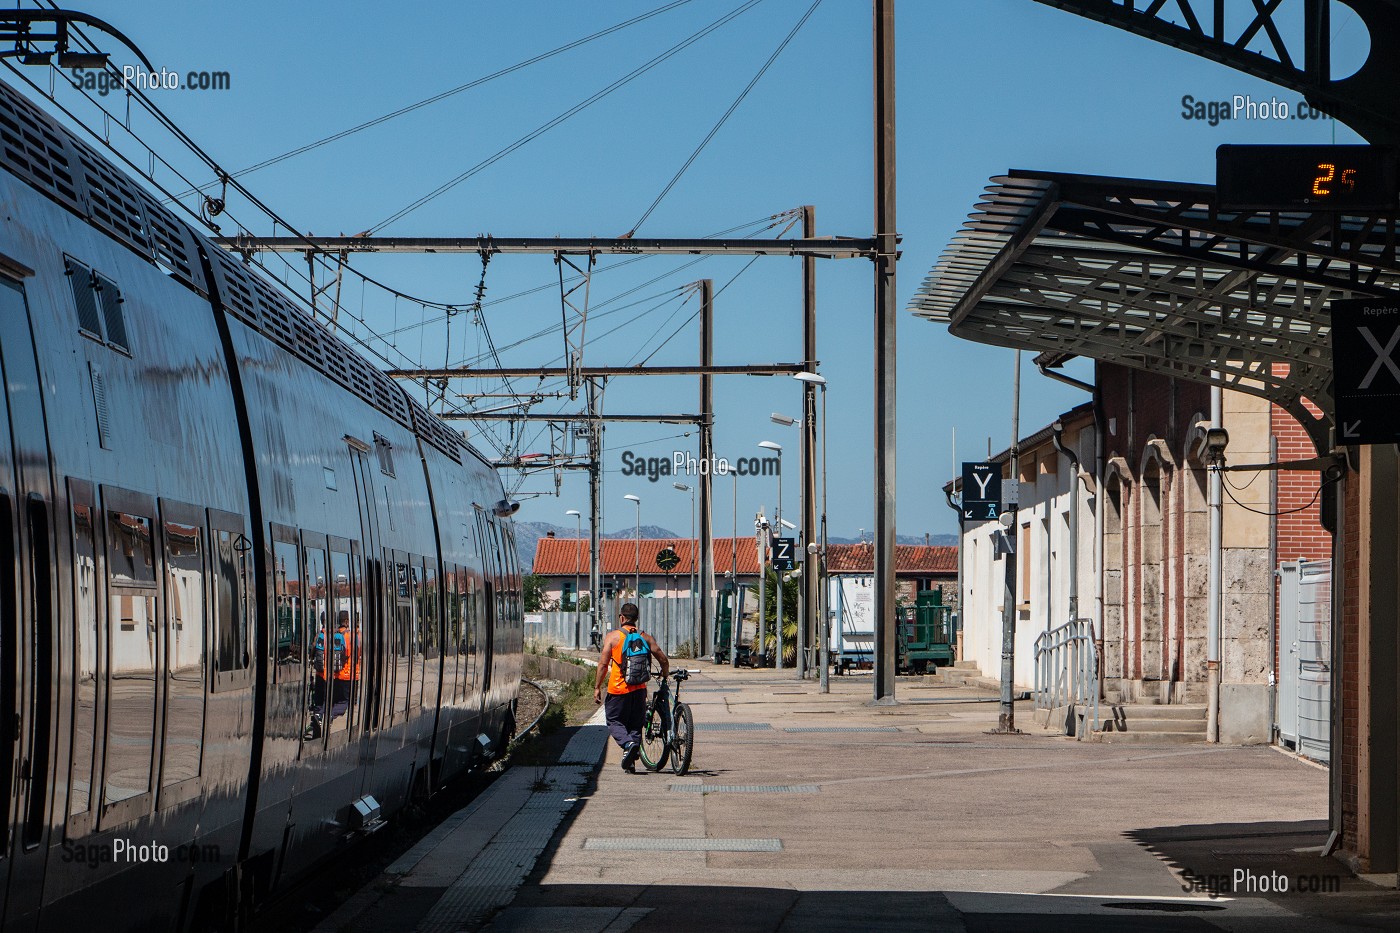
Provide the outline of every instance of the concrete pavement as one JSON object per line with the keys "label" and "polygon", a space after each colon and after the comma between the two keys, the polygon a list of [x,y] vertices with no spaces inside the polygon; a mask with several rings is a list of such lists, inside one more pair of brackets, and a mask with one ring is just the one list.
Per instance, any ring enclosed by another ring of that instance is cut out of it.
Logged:
{"label": "concrete pavement", "polygon": [[[625,774],[600,724],[578,728],[559,765],[501,780],[459,825],[420,845],[412,864],[322,925],[325,930],[384,930],[390,906],[419,905],[393,917],[396,927],[506,931],[708,931],[1100,929],[1179,930],[1394,929],[1400,895],[1348,877],[1339,863],[1316,854],[1326,837],[1327,774],[1316,766],[1264,747],[1109,745],[1049,736],[1033,724],[1028,704],[1017,704],[1024,735],[989,735],[999,708],[985,689],[940,685],[937,678],[900,678],[895,707],[872,707],[870,675],[833,678],[830,695],[788,675],[685,661],[697,673],[682,689],[698,724],[691,774]],[[1252,893],[1232,891],[1241,877]],[[471,909],[443,908],[467,899]]]}

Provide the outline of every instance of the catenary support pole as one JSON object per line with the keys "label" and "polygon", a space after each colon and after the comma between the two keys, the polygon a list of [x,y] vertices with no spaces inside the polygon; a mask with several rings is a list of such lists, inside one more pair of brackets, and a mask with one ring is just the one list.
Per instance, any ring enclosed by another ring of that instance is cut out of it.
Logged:
{"label": "catenary support pole", "polygon": [[[810,382],[802,382],[803,406],[801,455],[801,520],[802,536],[799,552],[802,556],[802,584],[798,634],[797,667],[799,679],[809,676],[809,652],[816,629],[815,620],[819,605],[817,561],[812,560],[806,546],[815,541],[817,525],[815,483],[816,465],[816,385]],[[807,373],[817,373],[816,306],[816,260],[805,256],[802,260],[803,278],[803,358]],[[815,206],[807,205],[802,208],[804,238],[815,237]]]}
{"label": "catenary support pole", "polygon": [[[1016,732],[1013,693],[1018,556],[1017,502],[1005,501],[1003,515],[1009,514],[1010,520],[1003,529],[1007,539],[1007,548],[1004,564],[1004,591],[1003,596],[1000,712],[997,731],[1004,733]],[[1015,373],[1013,382],[1012,437],[1010,449],[1010,481],[1014,490],[1019,480],[1019,417],[1021,352],[1018,348],[1015,352]]]}
{"label": "catenary support pole", "polygon": [[875,493],[874,590],[875,629],[873,703],[881,705],[895,704],[895,662],[896,428],[896,263],[897,259],[895,118],[895,0],[874,0],[873,46],[874,70],[875,229],[874,288],[875,321],[874,358],[875,399],[874,410]]}
{"label": "catenary support pole", "polygon": [[[589,565],[590,625],[601,633],[607,628],[601,591],[600,545],[602,477],[601,464],[603,423],[597,420],[588,422],[590,509],[590,560]],[[589,414],[596,419],[600,412],[600,402],[597,381],[591,377],[587,382],[587,398]]]}
{"label": "catenary support pole", "polygon": [[[698,653],[707,650],[713,655],[712,596],[714,591],[712,482],[713,446],[714,411],[713,406],[713,376],[704,373],[700,377],[700,455],[701,463],[707,465],[700,473],[698,480],[699,493],[700,549],[700,610],[696,649]],[[700,284],[700,366],[707,367],[713,365],[713,336],[714,332],[713,281],[705,278]]]}

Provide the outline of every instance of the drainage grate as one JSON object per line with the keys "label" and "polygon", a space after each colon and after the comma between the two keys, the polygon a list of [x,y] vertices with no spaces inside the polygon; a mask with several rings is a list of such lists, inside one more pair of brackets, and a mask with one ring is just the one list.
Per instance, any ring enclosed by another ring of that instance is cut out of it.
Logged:
{"label": "drainage grate", "polygon": [[696,783],[678,784],[669,784],[670,791],[691,792],[699,792],[704,794],[719,793],[820,793],[820,785],[810,784],[782,785],[708,785]]}
{"label": "drainage grate", "polygon": [[618,851],[684,851],[707,852],[782,852],[782,840],[775,838],[732,839],[716,838],[613,837],[609,838],[590,838],[585,840],[583,848],[587,850]]}
{"label": "drainage grate", "polygon": [[897,727],[885,726],[856,726],[852,727],[830,726],[812,726],[808,727],[787,727],[782,731],[790,733],[809,733],[813,732],[826,733],[896,733],[900,731]]}
{"label": "drainage grate", "polygon": [[767,731],[772,729],[771,725],[767,723],[713,723],[703,722],[695,724],[696,731]]}

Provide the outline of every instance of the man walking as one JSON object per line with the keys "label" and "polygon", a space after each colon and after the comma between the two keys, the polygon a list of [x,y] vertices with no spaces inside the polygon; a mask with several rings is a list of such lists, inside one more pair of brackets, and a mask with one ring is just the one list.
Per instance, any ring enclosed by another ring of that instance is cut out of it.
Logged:
{"label": "man walking", "polygon": [[629,773],[635,773],[635,763],[640,753],[641,731],[645,720],[647,685],[645,678],[639,683],[629,683],[625,675],[624,645],[630,635],[638,635],[645,643],[651,659],[659,664],[663,679],[669,672],[669,658],[650,634],[638,631],[637,622],[639,611],[634,603],[626,603],[620,609],[621,628],[607,633],[602,644],[596,678],[594,695],[595,703],[604,703],[603,694],[605,687],[607,694],[604,711],[610,734],[623,749],[622,768]]}

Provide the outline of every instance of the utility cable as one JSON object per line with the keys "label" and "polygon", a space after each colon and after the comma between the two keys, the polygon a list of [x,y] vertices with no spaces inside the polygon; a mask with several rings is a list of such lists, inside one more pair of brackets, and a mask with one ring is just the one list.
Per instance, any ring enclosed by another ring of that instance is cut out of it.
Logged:
{"label": "utility cable", "polygon": [[652,214],[723,126],[766,73],[823,1],[815,0],[788,34],[711,129],[634,225],[625,236],[631,237]]}
{"label": "utility cable", "polygon": [[[239,178],[261,170],[431,105],[515,72],[652,18],[686,4],[692,0],[675,0],[670,3],[537,55],[427,98],[267,159],[232,173],[228,177]],[[197,188],[191,188],[175,196],[181,198],[221,183],[222,179],[217,179]]]}
{"label": "utility cable", "polygon": [[501,159],[566,121],[580,112],[646,73],[757,5],[763,0],[747,0],[743,4],[607,86],[603,89],[565,111],[428,193],[371,227],[367,232],[373,234],[405,217]]}

